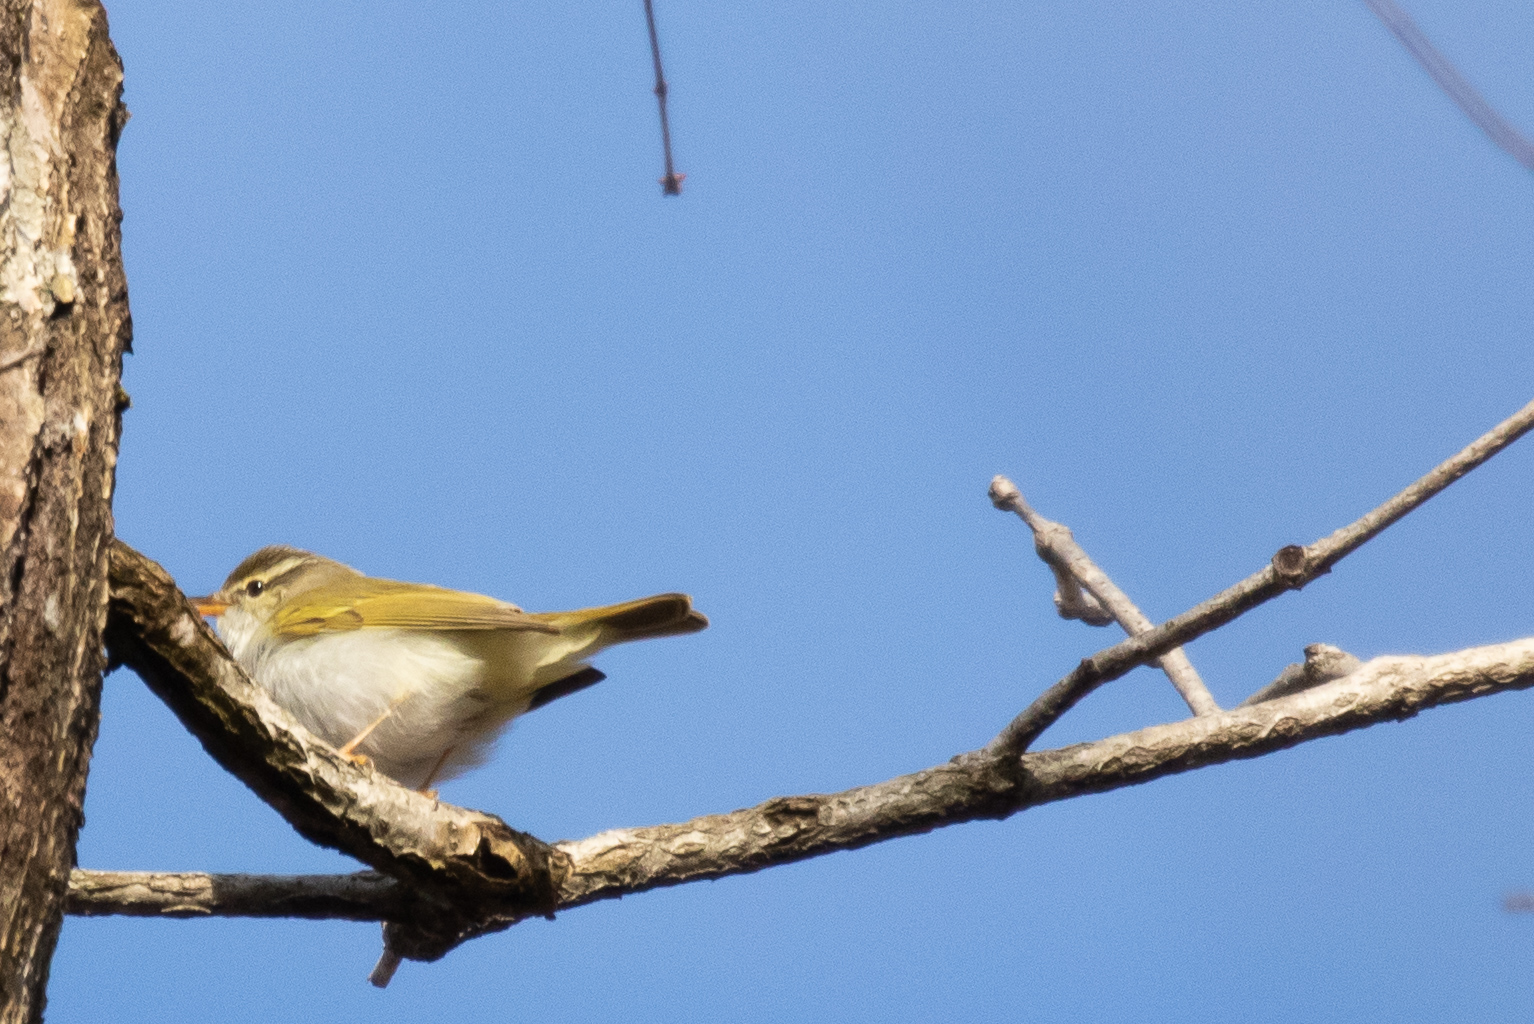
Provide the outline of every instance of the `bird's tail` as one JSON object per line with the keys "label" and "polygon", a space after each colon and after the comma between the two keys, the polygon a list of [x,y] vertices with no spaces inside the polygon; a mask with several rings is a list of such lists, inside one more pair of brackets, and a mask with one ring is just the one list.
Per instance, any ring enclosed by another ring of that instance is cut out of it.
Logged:
{"label": "bird's tail", "polygon": [[558,698],[585,689],[606,677],[586,661],[602,649],[624,642],[692,633],[707,628],[708,619],[692,608],[689,596],[672,592],[619,604],[564,612],[532,613],[530,617],[556,629],[553,635],[539,636],[536,641],[542,653],[533,675],[534,688],[526,710],[533,710]]}
{"label": "bird's tail", "polygon": [[589,608],[566,612],[534,613],[532,617],[557,628],[562,632],[581,633],[585,631],[582,627],[595,628],[596,635],[586,653],[617,644],[637,640],[687,634],[707,628],[708,620],[704,615],[694,610],[687,594],[667,593],[613,605]]}

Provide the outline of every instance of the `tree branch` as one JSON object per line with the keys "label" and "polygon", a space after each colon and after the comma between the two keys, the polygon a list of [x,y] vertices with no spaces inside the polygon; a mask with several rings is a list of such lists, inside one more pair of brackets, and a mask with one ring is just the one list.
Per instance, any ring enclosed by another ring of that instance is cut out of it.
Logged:
{"label": "tree branch", "polygon": [[67,913],[79,916],[120,915],[142,917],[269,917],[372,921],[406,918],[415,909],[397,880],[373,871],[342,875],[275,875],[94,871],[76,869],[71,873]]}
{"label": "tree branch", "polygon": [[[1534,686],[1534,638],[1436,656],[1376,658],[1342,678],[1287,697],[1059,749],[1013,756],[976,751],[923,771],[835,794],[778,797],[751,808],[674,824],[606,831],[584,839],[553,844],[568,863],[553,908],[561,910],[657,888],[745,873],[976,819],[1000,819],[1045,803],[1136,785],[1213,764],[1260,756],[1308,741],[1414,715],[1438,705]],[[403,886],[377,875],[303,876],[188,875],[76,871],[71,882],[70,913],[152,916],[288,916],[391,919]],[[504,929],[526,914],[481,920],[475,934]]]}
{"label": "tree branch", "polygon": [[1364,0],[1369,7],[1420,65],[1472,122],[1496,145],[1529,170],[1534,171],[1534,144],[1497,112],[1447,58],[1432,43],[1405,11],[1391,0]]}
{"label": "tree branch", "polygon": [[1210,599],[1152,629],[1083,660],[1076,669],[1048,689],[1006,727],[986,748],[993,753],[1020,753],[1075,704],[1099,686],[1213,630],[1290,589],[1300,589],[1383,530],[1534,428],[1533,400],[1509,418],[1359,520],[1306,547],[1291,545],[1280,549],[1265,568]]}
{"label": "tree branch", "polygon": [[653,0],[643,0],[655,79],[655,85],[653,91],[657,98],[663,143],[664,175],[660,180],[664,195],[677,196],[681,194],[682,182],[686,175],[674,170],[668,112],[669,88],[665,80],[653,8]]}
{"label": "tree branch", "polygon": [[[1082,619],[1093,625],[1105,625],[1107,621],[1117,621],[1130,637],[1151,631],[1153,624],[1121,589],[1090,558],[1066,525],[1046,519],[1030,507],[1013,481],[998,474],[990,484],[989,495],[995,508],[1013,512],[1030,527],[1039,557],[1049,566],[1057,581],[1056,605],[1062,617]],[[1177,646],[1159,657],[1158,663],[1194,714],[1211,714],[1221,710],[1183,650]]]}

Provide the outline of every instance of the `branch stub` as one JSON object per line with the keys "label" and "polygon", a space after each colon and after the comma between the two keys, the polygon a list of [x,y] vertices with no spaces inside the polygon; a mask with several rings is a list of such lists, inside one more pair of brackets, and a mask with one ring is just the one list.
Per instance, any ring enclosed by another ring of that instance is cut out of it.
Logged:
{"label": "branch stub", "polygon": [[1308,582],[1309,557],[1305,547],[1291,544],[1281,548],[1272,556],[1271,564],[1280,581],[1294,589],[1298,589]]}

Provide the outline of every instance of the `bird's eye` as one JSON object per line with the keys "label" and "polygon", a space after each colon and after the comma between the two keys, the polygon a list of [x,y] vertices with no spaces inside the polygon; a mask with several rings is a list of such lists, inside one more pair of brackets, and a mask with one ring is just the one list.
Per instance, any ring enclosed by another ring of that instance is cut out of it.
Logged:
{"label": "bird's eye", "polygon": [[260,595],[264,589],[264,583],[259,580],[251,580],[245,588],[247,593],[250,597],[256,597]]}

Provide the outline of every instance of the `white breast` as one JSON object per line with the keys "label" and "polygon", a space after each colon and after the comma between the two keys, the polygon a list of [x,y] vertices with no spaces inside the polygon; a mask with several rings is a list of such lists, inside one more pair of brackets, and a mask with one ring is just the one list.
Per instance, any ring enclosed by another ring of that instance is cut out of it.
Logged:
{"label": "white breast", "polygon": [[437,781],[479,762],[510,714],[494,714],[484,690],[487,667],[471,648],[441,635],[413,631],[378,629],[331,633],[276,642],[260,639],[256,623],[240,609],[231,609],[219,620],[219,629],[236,660],[280,704],[312,732],[339,748],[381,717],[385,719],[356,750],[372,758],[379,770],[408,786],[420,786],[447,754],[435,777]]}

